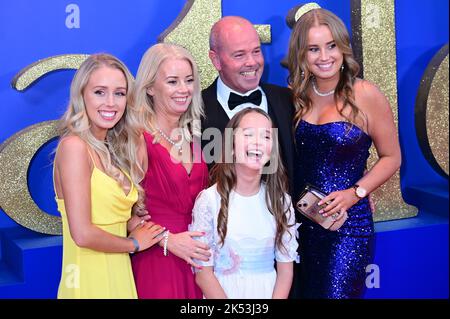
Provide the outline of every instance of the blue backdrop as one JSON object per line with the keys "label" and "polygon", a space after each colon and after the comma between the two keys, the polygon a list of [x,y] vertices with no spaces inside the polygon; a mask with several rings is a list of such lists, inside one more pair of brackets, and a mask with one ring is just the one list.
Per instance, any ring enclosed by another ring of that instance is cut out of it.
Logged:
{"label": "blue backdrop", "polygon": [[[73,69],[49,73],[23,92],[11,89],[10,81],[24,67],[41,59],[56,55],[74,53],[87,54],[103,51],[116,55],[127,64],[132,73],[136,73],[142,54],[175,19],[183,8],[186,0],[134,0],[130,2],[114,0],[46,0],[40,1],[18,0],[12,1],[0,0],[0,144],[17,132],[33,124],[59,118],[66,108]],[[377,223],[377,239],[376,264],[380,265],[381,285],[378,289],[369,289],[366,298],[387,297],[448,297],[448,180],[434,171],[421,152],[414,128],[414,109],[421,78],[430,60],[448,40],[448,0],[396,0],[395,4],[399,125],[403,159],[401,170],[401,183],[405,201],[419,208],[419,217],[401,221]],[[0,210],[0,297],[55,297],[60,274],[61,258],[61,237],[41,235],[24,229]],[[272,1],[268,0],[222,0],[222,15],[241,15],[256,24],[270,24],[272,29],[272,42],[263,46],[266,64],[263,80],[281,85],[286,85],[287,71],[279,64],[286,53],[290,31],[285,22],[287,11],[301,2],[297,0]],[[51,180],[51,151],[55,146],[54,141],[42,148],[33,160],[29,169],[28,182],[31,195],[40,208],[52,214],[57,214]],[[341,16],[350,30],[350,0],[323,1],[317,3]],[[72,3],[80,8],[80,28],[66,28],[66,7]],[[434,190],[432,196],[426,194],[430,188]]]}

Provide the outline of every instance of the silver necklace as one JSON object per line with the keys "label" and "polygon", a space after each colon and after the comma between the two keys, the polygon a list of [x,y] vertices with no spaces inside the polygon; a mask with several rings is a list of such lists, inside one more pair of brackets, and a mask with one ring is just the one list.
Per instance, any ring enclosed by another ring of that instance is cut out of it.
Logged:
{"label": "silver necklace", "polygon": [[329,96],[333,94],[334,94],[335,90],[335,89],[332,90],[328,92],[324,93],[319,92],[316,86],[315,81],[312,81],[312,87],[314,92],[319,96],[324,97]]}
{"label": "silver necklace", "polygon": [[181,140],[177,143],[168,136],[158,127],[157,128],[157,129],[162,137],[168,142],[172,145],[178,150],[178,154],[181,155],[182,155],[182,148],[183,138],[182,136]]}

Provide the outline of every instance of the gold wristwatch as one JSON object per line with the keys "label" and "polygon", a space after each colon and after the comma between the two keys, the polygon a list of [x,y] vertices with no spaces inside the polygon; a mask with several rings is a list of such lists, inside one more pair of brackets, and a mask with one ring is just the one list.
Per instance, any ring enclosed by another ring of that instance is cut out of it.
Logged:
{"label": "gold wristwatch", "polygon": [[353,185],[352,188],[354,188],[355,192],[355,195],[360,199],[365,198],[367,194],[367,190],[357,184]]}

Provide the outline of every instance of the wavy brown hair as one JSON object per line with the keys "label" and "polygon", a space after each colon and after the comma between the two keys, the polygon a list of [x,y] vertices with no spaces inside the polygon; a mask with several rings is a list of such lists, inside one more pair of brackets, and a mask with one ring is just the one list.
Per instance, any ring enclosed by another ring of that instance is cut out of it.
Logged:
{"label": "wavy brown hair", "polygon": [[[359,65],[354,58],[350,42],[350,38],[347,30],[342,20],[330,11],[321,8],[311,10],[301,16],[295,24],[289,43],[288,63],[289,73],[289,84],[292,89],[293,95],[293,99],[296,110],[294,121],[296,127],[301,119],[312,107],[312,101],[308,95],[308,89],[313,80],[314,76],[307,67],[306,57],[308,50],[308,38],[309,30],[313,27],[323,25],[328,27],[337,46],[343,54],[343,67],[334,95],[336,107],[340,115],[351,123],[356,124],[360,118],[363,122],[363,126],[367,125],[367,120],[365,115],[357,106],[355,102],[354,91],[353,87],[360,69]],[[347,116],[342,112],[348,105],[351,109],[349,116]],[[342,108],[337,107],[339,101],[343,102]]]}
{"label": "wavy brown hair", "polygon": [[[257,113],[262,115],[270,121],[274,130],[275,128],[268,114],[261,109],[253,108],[247,108],[237,113],[227,124],[223,137],[222,152],[222,157],[220,162],[216,163],[211,172],[211,184],[216,183],[218,192],[221,199],[221,204],[218,216],[217,229],[220,238],[220,242],[223,246],[227,232],[228,213],[230,193],[236,186],[237,179],[234,155],[232,162],[227,161],[226,153],[234,149],[234,139],[236,131],[244,117],[253,113]],[[277,135],[272,132],[273,140],[272,152],[270,157],[270,161],[275,161],[278,166],[273,173],[263,171],[261,177],[261,181],[265,183],[266,187],[265,199],[270,213],[274,216],[276,223],[276,230],[275,245],[281,250],[287,251],[283,244],[282,237],[291,225],[288,225],[288,219],[286,215],[291,205],[290,201],[290,197],[286,195],[288,190],[288,185],[286,173],[280,157]]]}

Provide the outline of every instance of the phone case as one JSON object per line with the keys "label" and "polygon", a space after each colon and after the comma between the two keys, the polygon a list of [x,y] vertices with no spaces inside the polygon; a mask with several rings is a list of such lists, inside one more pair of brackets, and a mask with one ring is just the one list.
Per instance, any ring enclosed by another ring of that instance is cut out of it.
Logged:
{"label": "phone case", "polygon": [[311,220],[320,225],[325,229],[329,229],[335,221],[331,216],[327,217],[322,216],[319,212],[320,209],[326,207],[326,203],[320,206],[318,204],[319,201],[327,195],[311,185],[307,185],[304,190],[300,196],[298,201],[296,204],[298,211]]}

